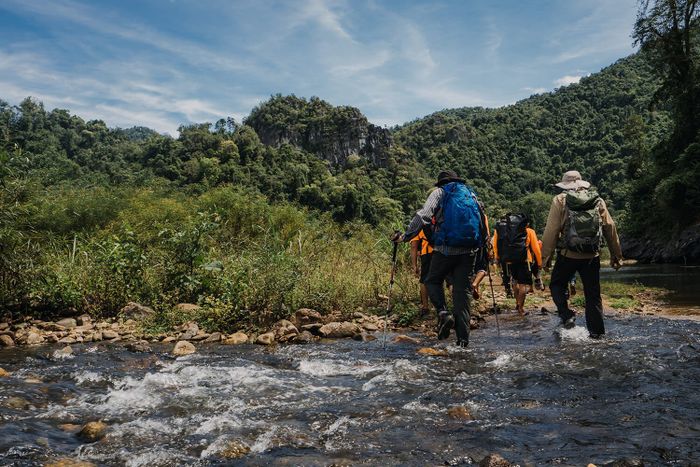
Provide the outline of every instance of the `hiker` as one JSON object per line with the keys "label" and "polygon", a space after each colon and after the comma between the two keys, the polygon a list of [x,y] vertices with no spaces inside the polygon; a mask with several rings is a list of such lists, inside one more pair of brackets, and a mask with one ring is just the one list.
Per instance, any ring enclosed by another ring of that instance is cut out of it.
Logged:
{"label": "hiker", "polygon": [[423,317],[429,313],[429,301],[427,289],[425,284],[425,280],[430,269],[430,264],[433,252],[433,247],[429,242],[425,232],[426,228],[422,228],[418,234],[410,240],[411,250],[411,262],[415,275],[419,280],[421,304],[420,316]]}
{"label": "hiker", "polygon": [[500,223],[494,235],[494,253],[497,260],[505,264],[513,278],[515,283],[516,310],[522,317],[527,314],[524,308],[526,295],[531,291],[533,283],[531,264],[536,263],[538,272],[542,265],[541,249],[535,231],[529,227],[529,221],[524,214],[511,214],[505,216],[506,223]]}
{"label": "hiker", "polygon": [[[403,235],[398,233],[393,237],[393,241],[408,241],[417,235],[424,226],[433,225],[433,244],[434,248],[429,272],[425,281],[429,296],[438,313],[438,339],[445,339],[449,336],[451,328],[455,327],[458,346],[466,347],[469,342],[469,320],[470,304],[468,295],[469,277],[473,270],[476,254],[484,241],[484,221],[475,194],[465,185],[465,180],[459,177],[453,170],[439,172],[436,186],[439,187],[429,195],[424,205],[416,214]],[[448,311],[442,282],[451,274],[452,280],[453,312]]]}
{"label": "hiker", "polygon": [[575,315],[568,305],[567,290],[572,277],[577,271],[581,278],[585,300],[586,325],[591,338],[598,339],[605,333],[600,285],[600,258],[599,254],[603,236],[607,243],[611,256],[610,265],[617,270],[622,266],[622,252],[615,224],[607,209],[605,202],[591,186],[589,182],[583,180],[578,171],[568,171],[563,176],[561,182],[555,185],[564,191],[554,197],[550,208],[543,238],[543,261],[548,269],[551,264],[553,253],[557,250],[557,259],[550,279],[550,290],[563,326],[568,329],[575,327]]}
{"label": "hiker", "polygon": [[[507,262],[496,260],[496,263],[500,266],[502,283],[506,293],[506,298],[513,298],[512,285],[512,277]],[[493,237],[491,243],[494,249],[499,248],[502,250],[502,245],[498,245],[498,238],[496,233],[499,229],[503,230],[507,226],[507,221],[506,217],[502,217],[496,224]],[[499,241],[503,242],[503,235]]]}

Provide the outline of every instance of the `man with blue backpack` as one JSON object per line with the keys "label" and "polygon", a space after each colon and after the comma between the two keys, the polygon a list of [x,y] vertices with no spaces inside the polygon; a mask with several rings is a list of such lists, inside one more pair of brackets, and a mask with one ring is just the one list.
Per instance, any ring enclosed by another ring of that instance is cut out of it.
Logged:
{"label": "man with blue backpack", "polygon": [[[454,326],[457,336],[457,345],[463,347],[468,346],[470,314],[469,296],[471,285],[469,280],[473,272],[476,257],[479,249],[484,247],[487,238],[485,218],[475,195],[465,184],[465,180],[459,177],[453,170],[439,172],[435,190],[429,195],[424,205],[416,214],[403,235],[399,234],[394,236],[393,241],[409,241],[425,226],[431,226],[433,231],[432,237],[434,249],[429,272],[425,281],[430,299],[438,312],[438,339],[446,339]],[[452,276],[453,312],[448,312],[443,285],[448,276]]]}

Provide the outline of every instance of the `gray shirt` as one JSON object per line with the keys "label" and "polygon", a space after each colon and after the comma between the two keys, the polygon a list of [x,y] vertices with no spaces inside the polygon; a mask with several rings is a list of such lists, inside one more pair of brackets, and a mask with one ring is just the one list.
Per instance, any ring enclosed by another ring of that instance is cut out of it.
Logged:
{"label": "gray shirt", "polygon": [[[444,196],[444,189],[438,188],[429,195],[422,208],[418,210],[409,225],[404,235],[404,241],[407,242],[416,236],[424,226],[432,223],[432,219],[439,207]],[[473,253],[476,249],[464,247],[456,247],[444,245],[434,245],[434,250],[448,256],[455,255],[468,254]]]}

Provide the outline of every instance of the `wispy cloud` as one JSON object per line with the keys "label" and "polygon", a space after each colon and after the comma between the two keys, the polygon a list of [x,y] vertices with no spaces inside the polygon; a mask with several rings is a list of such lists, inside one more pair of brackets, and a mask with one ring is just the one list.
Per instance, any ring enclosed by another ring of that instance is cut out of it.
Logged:
{"label": "wispy cloud", "polygon": [[578,83],[583,76],[579,75],[573,76],[575,75],[566,75],[562,77],[557,79],[553,82],[556,87],[568,86],[569,85]]}

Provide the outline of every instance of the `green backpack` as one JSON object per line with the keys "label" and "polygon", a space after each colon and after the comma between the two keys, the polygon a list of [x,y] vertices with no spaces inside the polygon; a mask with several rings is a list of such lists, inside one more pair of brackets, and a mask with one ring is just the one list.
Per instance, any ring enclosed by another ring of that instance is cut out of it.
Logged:
{"label": "green backpack", "polygon": [[565,223],[562,249],[583,253],[595,253],[600,250],[602,241],[602,220],[599,209],[600,198],[597,192],[593,190],[581,190],[566,192],[566,219]]}

